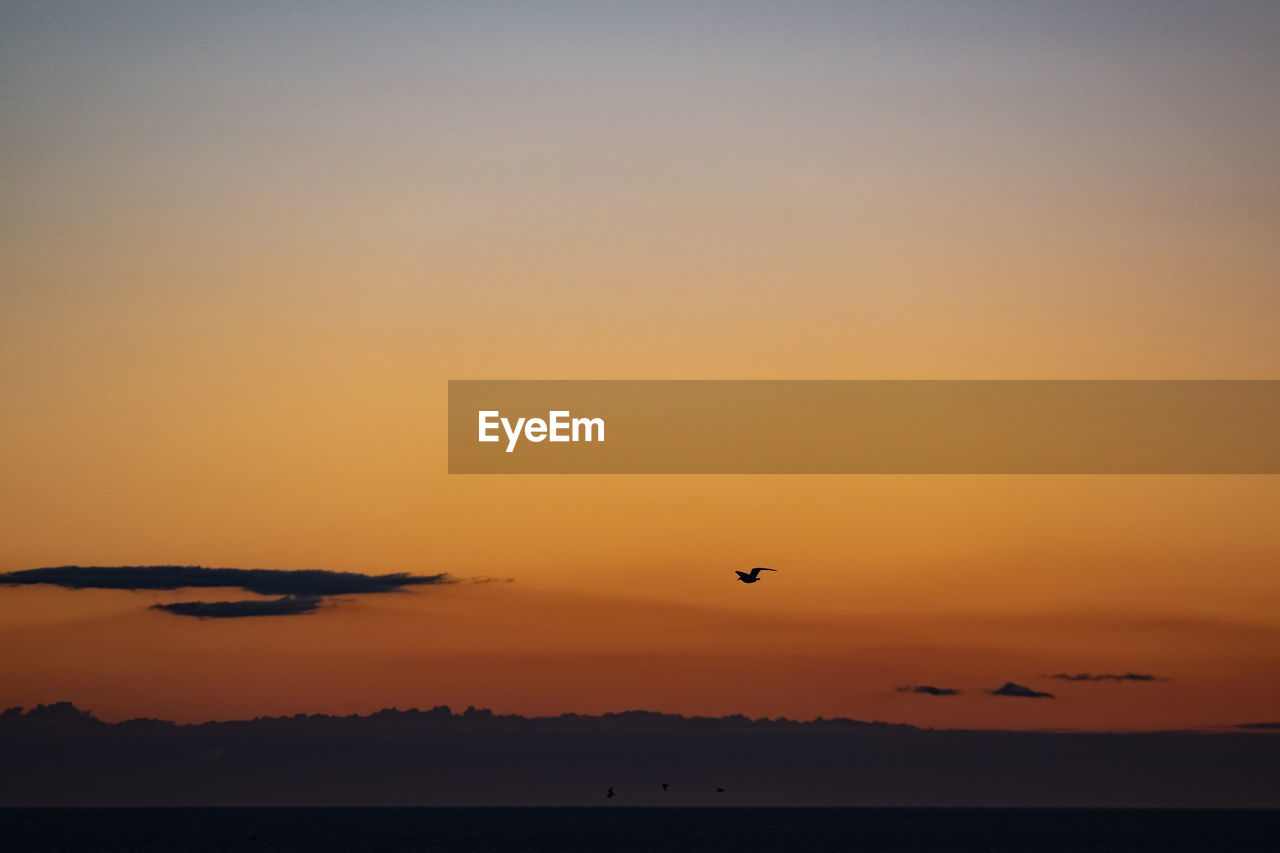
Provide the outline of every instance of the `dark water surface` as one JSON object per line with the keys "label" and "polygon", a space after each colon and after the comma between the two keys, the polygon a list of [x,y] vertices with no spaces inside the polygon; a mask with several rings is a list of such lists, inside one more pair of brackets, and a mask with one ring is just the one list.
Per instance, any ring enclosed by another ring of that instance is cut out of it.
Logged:
{"label": "dark water surface", "polygon": [[14,853],[46,851],[382,851],[742,851],[765,850],[812,851],[1132,851],[1280,851],[1280,810],[876,809],[813,809],[473,808],[229,808],[103,809],[0,809],[0,849]]}

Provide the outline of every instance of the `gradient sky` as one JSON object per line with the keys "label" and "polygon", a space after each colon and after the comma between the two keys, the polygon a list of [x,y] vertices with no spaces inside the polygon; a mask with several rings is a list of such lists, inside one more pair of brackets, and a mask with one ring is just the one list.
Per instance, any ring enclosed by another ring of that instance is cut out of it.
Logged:
{"label": "gradient sky", "polygon": [[[621,710],[876,718],[943,726],[1146,728],[1280,719],[1280,480],[1270,477],[451,477],[444,472],[447,378],[1280,378],[1280,6],[1258,3],[463,3],[0,4],[0,181],[6,189],[0,255],[0,572],[57,564],[174,564],[513,577],[516,583],[442,587],[349,601],[308,616],[199,621],[145,609],[183,594],[0,588],[0,703],[72,700],[108,719],[144,714],[186,719],[449,703],[524,713]],[[1066,684],[1044,674],[1135,670],[1172,679],[1152,684]],[[1009,680],[1058,693],[1056,700],[999,699],[982,693]],[[783,570],[753,588],[732,583],[732,570],[757,564]],[[895,686],[926,683],[965,689],[958,699],[900,694]]]}

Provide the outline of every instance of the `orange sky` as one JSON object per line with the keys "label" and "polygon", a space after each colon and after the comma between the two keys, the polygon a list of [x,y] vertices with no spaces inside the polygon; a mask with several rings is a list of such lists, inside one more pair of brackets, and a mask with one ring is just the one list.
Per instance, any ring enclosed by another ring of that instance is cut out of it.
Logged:
{"label": "orange sky", "polygon": [[[1229,3],[1210,18],[1181,7],[1152,19],[1106,5],[1097,17],[1050,9],[1018,16],[897,5],[720,15],[567,5],[551,15],[380,9],[373,13],[250,11],[8,11],[0,32],[0,71],[13,94],[0,107],[6,137],[0,171],[11,198],[0,234],[0,572],[50,565],[174,564],[513,577],[514,584],[463,585],[352,600],[313,615],[204,622],[144,609],[179,595],[0,587],[0,703],[73,700],[111,719],[143,714],[186,719],[450,703],[526,714],[642,707],[675,712],[876,718],[943,726],[1142,728],[1280,719],[1280,531],[1274,521],[1280,485],[1275,477],[456,477],[445,474],[445,382],[450,378],[1277,378],[1280,275],[1276,13]],[[1132,671],[1171,678],[1156,684],[1071,684],[1037,678],[1060,671]],[[1052,702],[984,696],[1007,680],[1059,693]],[[965,689],[956,699],[898,695],[893,687],[921,682]],[[732,583],[732,570],[757,564],[782,570],[752,588]]]}

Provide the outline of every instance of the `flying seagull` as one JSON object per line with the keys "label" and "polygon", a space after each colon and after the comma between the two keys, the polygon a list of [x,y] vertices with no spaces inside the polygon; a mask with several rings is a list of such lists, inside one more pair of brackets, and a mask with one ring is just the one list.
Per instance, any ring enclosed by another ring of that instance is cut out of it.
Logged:
{"label": "flying seagull", "polygon": [[754,567],[748,572],[740,571],[736,571],[739,581],[749,584],[760,581],[759,573],[762,571],[778,571],[775,569],[760,567]]}
{"label": "flying seagull", "polygon": [[616,796],[615,792],[613,787],[609,787],[606,794],[606,798],[611,799]]}
{"label": "flying seagull", "polygon": [[662,789],[665,793],[669,788],[669,783],[665,782],[663,782],[662,784],[661,782]]}

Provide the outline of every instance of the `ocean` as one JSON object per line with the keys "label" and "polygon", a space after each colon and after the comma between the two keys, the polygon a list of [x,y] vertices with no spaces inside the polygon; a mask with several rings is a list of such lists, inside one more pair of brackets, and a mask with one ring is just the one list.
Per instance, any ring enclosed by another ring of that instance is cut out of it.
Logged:
{"label": "ocean", "polygon": [[661,808],[596,807],[592,808],[51,808],[0,809],[0,848],[9,853],[54,851],[144,853],[226,853],[230,851],[575,851],[822,851],[968,853],[979,851],[1072,851],[1128,851],[1222,853],[1280,850],[1280,810],[1062,809]]}

